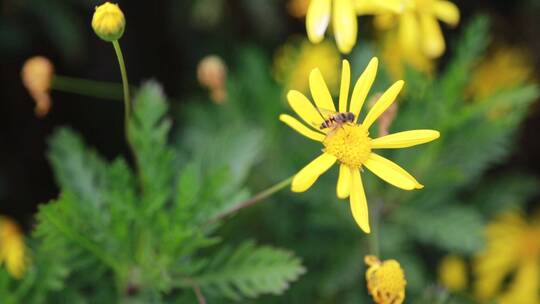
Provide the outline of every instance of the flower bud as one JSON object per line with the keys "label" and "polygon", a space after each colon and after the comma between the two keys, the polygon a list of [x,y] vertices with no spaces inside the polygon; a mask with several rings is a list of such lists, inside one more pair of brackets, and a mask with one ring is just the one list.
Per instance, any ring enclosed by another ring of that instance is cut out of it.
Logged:
{"label": "flower bud", "polygon": [[392,259],[390,260],[381,261],[375,256],[367,255],[364,260],[369,269],[366,272],[366,278],[368,290],[376,304],[385,304],[390,303],[399,304],[403,303],[405,296],[405,287],[406,285],[405,274],[398,261]]}
{"label": "flower bud", "polygon": [[24,64],[21,70],[21,76],[23,84],[27,89],[34,100],[36,104],[35,111],[37,116],[42,117],[48,113],[51,107],[51,101],[49,93],[51,86],[54,73],[54,67],[50,60],[41,56],[36,56],[27,60]]}
{"label": "flower bud", "polygon": [[222,59],[215,55],[211,55],[204,58],[199,62],[197,69],[197,77],[200,85],[208,89],[209,89],[212,100],[217,103],[221,103],[225,101],[226,97],[226,90],[225,85],[227,74],[227,69]]}
{"label": "flower bud", "polygon": [[26,246],[24,242],[24,237],[18,225],[12,220],[6,217],[0,216],[0,265],[4,264],[9,274],[16,279],[20,279],[24,274],[28,265],[27,253]]}
{"label": "flower bud", "polygon": [[92,27],[95,33],[102,39],[109,42],[115,41],[121,38],[124,32],[125,26],[125,20],[124,15],[117,4],[116,5],[108,2],[96,7],[92,20]]}

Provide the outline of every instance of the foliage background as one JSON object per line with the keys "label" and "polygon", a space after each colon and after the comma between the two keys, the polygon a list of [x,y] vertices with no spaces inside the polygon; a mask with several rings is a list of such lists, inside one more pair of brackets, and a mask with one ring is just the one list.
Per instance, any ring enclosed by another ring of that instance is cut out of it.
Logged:
{"label": "foliage background", "polygon": [[[138,1],[119,1],[128,21],[127,29],[122,41],[131,82],[138,85],[150,77],[162,84],[166,94],[172,98],[173,132],[170,138],[179,161],[199,156],[202,163],[231,165],[239,185],[246,185],[252,193],[294,173],[318,148],[314,146],[297,149],[287,148],[298,139],[277,121],[276,114],[285,109],[282,93],[269,74],[273,52],[292,34],[304,34],[303,22],[287,16],[284,1],[223,0],[177,1],[169,0],[150,4]],[[121,155],[133,162],[123,137],[122,104],[64,93],[53,93],[54,109],[47,118],[40,120],[33,116],[33,103],[20,83],[19,70],[25,58],[40,53],[52,59],[60,74],[101,80],[120,81],[111,46],[97,39],[88,25],[93,7],[99,2],[75,1],[4,0],[0,8],[0,114],[0,213],[14,217],[29,231],[33,227],[37,205],[58,197],[58,186],[47,158],[49,151],[48,139],[60,125],[68,125],[82,135],[85,142],[110,161]],[[386,228],[394,238],[382,244],[385,254],[403,260],[413,294],[421,295],[428,282],[435,282],[434,273],[429,271],[445,251],[472,252],[480,245],[471,233],[471,240],[441,238],[445,226],[477,229],[497,206],[496,198],[488,196],[493,183],[507,186],[509,194],[532,209],[539,197],[531,189],[535,188],[534,177],[540,177],[540,142],[534,140],[540,119],[536,106],[532,106],[528,113],[523,112],[525,123],[521,125],[518,118],[507,123],[519,126],[510,137],[497,137],[492,147],[502,146],[512,138],[516,145],[511,144],[508,151],[474,150],[470,144],[483,136],[493,135],[494,129],[484,130],[485,134],[468,134],[468,141],[458,140],[442,160],[449,163],[460,162],[462,172],[478,173],[482,180],[448,178],[457,187],[444,193],[437,189],[409,199],[417,204],[412,211],[404,207]],[[327,178],[304,197],[284,192],[241,214],[222,228],[221,234],[236,245],[247,239],[291,249],[306,262],[308,272],[284,297],[297,304],[311,295],[322,302],[353,301],[366,295],[359,277],[363,246],[362,239],[347,212],[333,196],[333,178]],[[458,95],[464,79],[459,67],[466,69],[480,56],[489,38],[473,27],[467,41],[466,28],[481,13],[490,17],[492,40],[526,46],[532,54],[540,54],[540,45],[534,43],[540,32],[540,6],[533,0],[501,1],[455,1],[463,15],[460,27],[446,32],[449,50],[441,61],[443,75],[428,92],[437,92],[437,88],[451,87]],[[229,66],[230,104],[224,107],[213,105],[196,82],[195,72],[198,61],[207,54],[220,54]],[[353,54],[353,72],[359,73],[372,49],[362,44],[369,32],[369,22],[362,19],[359,46]],[[387,200],[398,200],[395,191],[385,192],[381,182],[368,182],[368,197],[377,197],[376,193],[389,193]],[[432,214],[434,197],[444,202],[446,222],[434,221],[438,214]],[[427,100],[452,97],[444,96],[414,96],[415,89],[411,89],[406,98],[428,106]],[[478,168],[462,160],[471,149],[476,160],[486,159],[486,166]],[[510,93],[513,100],[531,101],[528,87]],[[204,15],[204,4],[222,10],[212,25],[212,15]],[[235,144],[218,155],[203,153],[221,146],[232,139]],[[410,217],[421,218],[421,224],[431,227],[435,234],[425,233],[411,221]],[[410,245],[410,239],[398,232],[404,225],[417,236]],[[406,83],[412,88],[423,80],[413,72]],[[411,124],[405,119],[396,121],[396,129],[406,129]],[[449,112],[444,112],[445,122],[459,124],[459,117],[449,118]],[[397,160],[410,159],[410,155],[396,153]],[[389,80],[380,79],[377,87],[385,87]],[[535,67],[540,65],[540,57],[534,57]],[[275,302],[277,298],[269,297],[261,301]],[[409,168],[422,168],[421,164],[410,164]],[[434,152],[426,147],[424,156]],[[409,113],[409,118],[421,114]]]}

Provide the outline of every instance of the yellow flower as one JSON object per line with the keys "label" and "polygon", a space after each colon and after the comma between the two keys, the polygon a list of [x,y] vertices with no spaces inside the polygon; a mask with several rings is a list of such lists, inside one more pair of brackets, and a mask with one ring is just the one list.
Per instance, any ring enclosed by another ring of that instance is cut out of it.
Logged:
{"label": "yellow flower", "polygon": [[459,10],[453,3],[445,0],[403,0],[404,10],[401,14],[382,14],[375,17],[375,26],[380,29],[390,29],[395,28],[399,34],[400,45],[406,55],[412,55],[416,52],[420,52],[430,58],[435,58],[439,57],[444,53],[445,47],[445,42],[438,20],[453,26],[457,25],[460,17]]}
{"label": "yellow flower", "polygon": [[[475,257],[474,270],[476,278],[475,285],[475,295],[480,300],[497,299],[500,304],[540,304],[539,292],[540,288],[540,212],[529,222],[518,212],[510,211],[502,214],[486,227],[486,248]],[[511,275],[513,275],[505,289],[503,282]]]}
{"label": "yellow flower", "polygon": [[388,1],[364,0],[359,0],[368,4],[366,7],[358,7],[357,3],[353,0],[312,0],[309,5],[306,16],[306,27],[309,40],[313,43],[320,43],[323,39],[326,31],[330,23],[330,19],[332,19],[332,26],[334,31],[334,35],[338,48],[343,53],[348,55],[356,43],[358,29],[357,18],[357,14],[369,14],[381,11],[386,12],[387,8],[397,12],[402,6],[392,5],[395,1]]}
{"label": "yellow flower", "polygon": [[531,79],[533,73],[532,69],[533,65],[529,56],[524,51],[517,48],[507,47],[501,47],[496,50],[489,56],[483,59],[474,71],[470,84],[467,90],[469,96],[471,96],[476,102],[491,96],[499,90],[516,86],[522,84]]}
{"label": "yellow flower", "polygon": [[26,259],[26,249],[22,233],[15,222],[5,217],[0,217],[0,265],[5,263],[8,272],[15,278],[22,278],[27,266]]}
{"label": "yellow flower", "polygon": [[406,53],[403,48],[395,47],[399,45],[398,33],[394,30],[390,30],[383,35],[379,43],[381,50],[381,56],[390,75],[394,79],[401,79],[404,75],[404,67],[407,65],[417,70],[426,74],[431,74],[434,68],[434,64],[433,60],[427,57],[421,52]]}
{"label": "yellow flower", "polygon": [[449,290],[455,292],[463,290],[467,287],[467,275],[466,264],[462,257],[455,255],[449,255],[444,257],[439,266],[439,280],[441,284]]}
{"label": "yellow flower", "polygon": [[318,109],[336,111],[331,95],[319,69],[312,70],[309,79],[311,94],[317,107],[317,109],[304,94],[294,90],[289,91],[287,98],[290,106],[296,113],[308,126],[303,124],[292,116],[285,114],[280,115],[280,120],[301,134],[310,139],[321,142],[324,148],[323,153],[296,174],[292,182],[292,192],[303,192],[309,189],[321,175],[337,162],[341,163],[336,191],[339,198],[344,199],[350,196],[350,205],[353,216],[360,228],[368,234],[370,230],[367,204],[360,173],[364,166],[385,181],[399,188],[407,190],[419,189],[424,188],[417,180],[402,168],[393,162],[373,152],[374,149],[387,149],[406,148],[431,141],[439,137],[439,132],[431,130],[416,130],[397,133],[374,139],[370,139],[368,130],[381,114],[393,103],[405,83],[400,80],[393,84],[378,100],[361,123],[357,123],[358,116],[376,75],[378,60],[373,58],[354,86],[350,105],[348,101],[350,78],[350,66],[347,60],[343,61],[341,84],[338,112],[351,112],[354,116],[354,121],[335,128],[320,129],[319,127],[325,120]]}
{"label": "yellow flower", "polygon": [[51,99],[49,94],[54,74],[54,67],[50,60],[41,56],[37,56],[27,59],[21,70],[21,76],[23,84],[26,87],[36,104],[35,110],[36,116],[43,117],[50,111],[51,105]]}
{"label": "yellow flower", "polygon": [[287,91],[293,88],[303,93],[307,93],[309,89],[308,82],[309,73],[317,66],[327,78],[327,82],[331,92],[336,92],[339,85],[339,76],[340,54],[333,44],[326,42],[320,44],[314,45],[305,40],[301,41],[290,41],[283,46],[277,51],[274,62],[274,74],[277,81],[281,83]]}
{"label": "yellow flower", "polygon": [[369,255],[365,257],[365,263],[369,267],[366,273],[366,278],[368,291],[372,296],[375,303],[380,304],[402,304],[405,298],[405,287],[406,285],[405,274],[398,261],[392,259],[381,262],[376,256]]}
{"label": "yellow flower", "polygon": [[124,15],[117,4],[116,5],[108,2],[96,7],[92,20],[92,27],[96,34],[103,40],[111,42],[117,40],[121,38],[124,32],[125,26],[125,20]]}

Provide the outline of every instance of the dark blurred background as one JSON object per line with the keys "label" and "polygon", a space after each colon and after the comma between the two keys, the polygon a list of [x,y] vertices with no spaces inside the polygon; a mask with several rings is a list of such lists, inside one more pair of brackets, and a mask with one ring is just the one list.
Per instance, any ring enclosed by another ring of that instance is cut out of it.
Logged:
{"label": "dark blurred background", "polygon": [[[0,213],[12,216],[28,228],[37,206],[56,197],[58,193],[46,156],[47,138],[55,128],[61,125],[68,125],[80,132],[89,144],[110,159],[119,154],[128,155],[123,136],[122,103],[58,92],[52,92],[53,107],[49,115],[41,119],[34,115],[34,103],[20,81],[20,69],[26,59],[35,55],[42,55],[51,59],[58,74],[98,80],[120,82],[120,77],[112,46],[96,37],[90,26],[93,7],[103,1],[61,0],[2,0],[0,10]],[[118,1],[127,18],[126,32],[121,40],[131,84],[137,85],[146,79],[152,78],[162,83],[168,96],[174,98],[174,107],[180,107],[183,99],[202,90],[196,82],[196,67],[199,60],[207,54],[218,54],[226,60],[234,55],[236,43],[255,45],[264,50],[270,59],[276,49],[292,34],[304,34],[304,21],[287,15],[285,0],[214,0],[184,1],[164,0],[159,1]],[[462,12],[462,25],[473,15],[481,13],[491,16],[493,39],[497,43],[523,47],[532,55],[537,77],[540,65],[540,21],[537,17],[540,13],[540,0],[461,1],[455,1]],[[504,166],[515,167],[540,177],[540,144],[536,133],[540,126],[540,113],[534,105],[520,133],[519,146],[514,148],[511,158]],[[220,16],[205,15],[200,7],[206,5],[219,5]],[[444,29],[450,47],[459,30]],[[360,24],[369,27],[369,17]],[[205,26],[201,19],[214,24],[210,27]]]}

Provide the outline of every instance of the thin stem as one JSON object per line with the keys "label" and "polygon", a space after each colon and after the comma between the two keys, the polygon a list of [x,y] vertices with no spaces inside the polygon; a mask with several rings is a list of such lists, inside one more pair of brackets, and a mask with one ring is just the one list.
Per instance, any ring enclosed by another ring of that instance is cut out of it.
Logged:
{"label": "thin stem", "polygon": [[193,284],[193,286],[192,286],[197,298],[199,304],[205,304],[207,303],[205,298],[200,288],[197,284]]}
{"label": "thin stem", "polygon": [[379,226],[381,211],[383,207],[382,201],[375,203],[371,210],[370,209],[371,221],[370,219],[371,225],[371,234],[368,235],[368,248],[369,254],[379,257],[380,252],[379,243]]}
{"label": "thin stem", "polygon": [[234,207],[218,215],[209,222],[213,223],[225,218],[237,212],[242,209],[246,208],[255,204],[270,196],[286,187],[291,184],[293,176],[286,179],[258,193],[249,199],[244,201],[240,203]]}
{"label": "thin stem", "polygon": [[124,119],[126,139],[128,138],[127,135],[128,130],[129,118],[131,114],[131,105],[130,98],[129,85],[128,78],[122,52],[119,44],[118,40],[112,41],[118,61],[122,78],[125,112],[124,110],[125,115]]}
{"label": "thin stem", "polygon": [[88,96],[105,99],[116,100],[121,101],[123,98],[122,85],[115,83],[98,81],[64,76],[55,74],[52,83],[51,88],[58,91]]}

